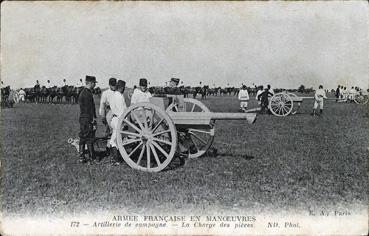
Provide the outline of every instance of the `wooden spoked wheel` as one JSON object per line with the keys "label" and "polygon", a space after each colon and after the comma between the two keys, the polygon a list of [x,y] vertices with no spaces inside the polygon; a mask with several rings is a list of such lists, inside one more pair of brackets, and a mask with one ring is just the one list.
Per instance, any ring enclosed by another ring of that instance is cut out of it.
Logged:
{"label": "wooden spoked wheel", "polygon": [[149,103],[138,103],[129,107],[120,117],[118,123],[117,142],[120,153],[127,164],[132,168],[150,172],[157,172],[162,170],[169,165],[174,156],[177,146],[177,133],[176,128],[173,122],[166,112],[156,105]]}
{"label": "wooden spoked wheel", "polygon": [[355,103],[360,104],[367,104],[368,102],[368,95],[364,94],[356,94],[354,98]]}
{"label": "wooden spoked wheel", "polygon": [[[215,123],[211,122],[208,126],[194,126],[185,130],[185,134],[183,134],[188,136],[192,144],[190,148],[188,158],[197,158],[205,154],[212,144],[214,140],[215,132]],[[183,112],[211,112],[204,104],[199,101],[195,99],[189,98],[184,98],[184,102],[185,104]],[[168,113],[173,112],[178,112],[178,105],[171,103],[166,110]]]}
{"label": "wooden spoked wheel", "polygon": [[278,93],[273,96],[270,100],[269,104],[269,108],[272,113],[273,114],[277,116],[285,116],[289,115],[292,111],[293,107],[293,101],[290,96],[289,94],[285,93],[281,92],[283,93]]}

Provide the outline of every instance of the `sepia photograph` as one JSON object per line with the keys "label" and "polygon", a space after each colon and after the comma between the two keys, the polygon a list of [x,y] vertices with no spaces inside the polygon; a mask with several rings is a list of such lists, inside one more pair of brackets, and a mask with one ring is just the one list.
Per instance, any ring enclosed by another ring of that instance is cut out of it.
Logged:
{"label": "sepia photograph", "polygon": [[95,235],[368,235],[368,166],[369,22],[367,1],[32,1],[3,1],[1,5],[0,216],[0,234],[5,235],[51,235],[56,234]]}

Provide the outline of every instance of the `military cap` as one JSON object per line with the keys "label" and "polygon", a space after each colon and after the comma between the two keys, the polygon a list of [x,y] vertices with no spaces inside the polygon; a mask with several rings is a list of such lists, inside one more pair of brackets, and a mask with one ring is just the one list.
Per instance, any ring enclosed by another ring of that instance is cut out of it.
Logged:
{"label": "military cap", "polygon": [[124,88],[126,84],[126,82],[122,80],[118,80],[117,83],[117,88]]}
{"label": "military cap", "polygon": [[112,86],[116,86],[117,82],[116,78],[110,78],[109,81],[109,85]]}
{"label": "military cap", "polygon": [[93,76],[86,75],[85,81],[88,82],[93,82],[97,83],[96,78],[97,77]]}
{"label": "military cap", "polygon": [[139,86],[147,86],[148,82],[147,84],[147,79],[145,78],[141,78],[139,81]]}
{"label": "military cap", "polygon": [[179,78],[171,78],[171,81],[177,83],[178,84],[180,80]]}

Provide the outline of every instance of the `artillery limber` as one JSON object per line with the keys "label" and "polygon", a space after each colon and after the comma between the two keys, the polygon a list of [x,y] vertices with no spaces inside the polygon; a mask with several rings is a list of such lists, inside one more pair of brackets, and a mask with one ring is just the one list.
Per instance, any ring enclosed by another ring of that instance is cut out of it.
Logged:
{"label": "artillery limber", "polygon": [[133,168],[145,171],[156,172],[164,169],[172,162],[174,155],[185,155],[191,158],[199,157],[205,154],[212,144],[215,133],[215,120],[244,120],[251,124],[256,120],[256,113],[217,113],[211,112],[204,104],[197,100],[183,97],[182,95],[170,95],[163,97],[155,97],[151,98],[150,103],[138,103],[131,106],[120,116],[118,124],[117,142],[120,154],[128,165]]}

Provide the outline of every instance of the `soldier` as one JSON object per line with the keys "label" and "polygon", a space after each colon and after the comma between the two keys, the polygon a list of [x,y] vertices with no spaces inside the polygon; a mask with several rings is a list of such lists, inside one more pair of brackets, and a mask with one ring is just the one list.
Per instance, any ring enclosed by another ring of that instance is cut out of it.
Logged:
{"label": "soldier", "polygon": [[[79,120],[80,126],[80,131],[79,135],[80,139],[79,148],[79,152],[80,162],[84,163],[88,161],[93,161],[95,158],[93,143],[94,143],[96,127],[96,116],[95,105],[92,92],[97,82],[95,77],[86,75],[86,87],[82,91],[78,99],[78,102],[80,106],[80,116]],[[84,154],[85,146],[87,143],[89,158],[87,159]]]}
{"label": "soldier", "polygon": [[41,96],[40,91],[41,87],[38,80],[36,80],[36,85],[34,87],[34,91],[36,98],[35,96],[36,105],[40,100],[40,94]]}
{"label": "soldier", "polygon": [[[170,95],[182,95],[182,94],[178,86],[180,79],[176,78],[171,78],[171,80],[169,82],[169,87],[166,87],[164,90],[165,94]],[[170,98],[169,103],[179,104],[183,104],[183,96],[166,96]]]}
{"label": "soldier", "polygon": [[168,94],[179,95],[181,94],[180,89],[178,87],[178,83],[179,85],[180,79],[178,78],[171,78],[170,82],[169,83],[169,89]]}
{"label": "soldier", "polygon": [[274,95],[274,90],[272,89],[270,84],[268,84],[267,87],[269,92],[273,95]]}
{"label": "soldier", "polygon": [[77,83],[76,86],[77,87],[83,87],[83,83],[81,78]]}
{"label": "soldier", "polygon": [[316,92],[314,97],[315,99],[313,110],[313,111],[312,115],[315,116],[316,114],[316,110],[320,105],[320,115],[322,115],[323,111],[323,104],[324,98],[327,98],[324,90],[322,85],[320,85],[318,90]]}
{"label": "soldier", "polygon": [[257,99],[259,100],[260,98],[261,102],[261,113],[264,114],[268,111],[269,101],[269,97],[273,96],[273,94],[269,91],[269,87],[271,86],[267,86],[263,92],[259,95],[258,95]]}
{"label": "soldier", "polygon": [[47,80],[47,87],[46,85],[47,89],[53,88],[52,87],[50,81],[51,80]]}
{"label": "soldier", "polygon": [[21,88],[20,89],[18,93],[19,97],[19,101],[21,102],[25,102],[25,98],[26,94],[24,90]]}
{"label": "soldier", "polygon": [[119,117],[123,114],[127,107],[126,104],[125,99],[123,95],[125,88],[125,81],[119,80],[118,81],[116,86],[116,90],[114,93],[111,97],[110,106],[112,114],[111,126],[113,130],[110,141],[109,142],[111,146],[112,150],[113,160],[113,165],[118,165],[120,164],[122,160],[121,159],[118,155],[117,145],[116,134],[117,136],[118,123]]}
{"label": "soldier", "polygon": [[342,93],[343,98],[344,102],[347,102],[348,96],[348,92],[346,88],[347,87],[344,87]]}
{"label": "soldier", "polygon": [[258,104],[261,108],[261,101],[259,96],[262,92],[263,94],[264,89],[262,85],[261,86],[260,85],[256,94],[256,99],[258,102]]}
{"label": "soldier", "polygon": [[340,98],[340,93],[341,95],[340,89],[341,91],[340,86],[339,84],[335,92],[336,101],[337,103]]}
{"label": "soldier", "polygon": [[349,97],[348,95],[349,100],[351,103],[355,101],[354,100],[356,92],[355,88],[352,86],[349,92]]}
{"label": "soldier", "polygon": [[239,91],[238,98],[240,102],[240,110],[243,110],[241,111],[246,112],[248,104],[249,98],[249,96],[246,85],[243,85],[241,90]]}
{"label": "soldier", "polygon": [[101,96],[99,111],[99,115],[101,116],[102,122],[105,126],[105,132],[106,136],[109,136],[111,132],[109,127],[112,117],[112,115],[110,107],[111,98],[114,93],[114,92],[116,89],[116,85],[117,81],[116,78],[110,78],[109,81],[109,89],[104,91]]}
{"label": "soldier", "polygon": [[151,93],[148,91],[147,87],[148,83],[147,84],[147,79],[143,78],[142,77],[139,81],[139,88],[136,88],[133,93],[131,99],[131,105],[136,103],[143,102],[150,102],[148,98],[152,97]]}

